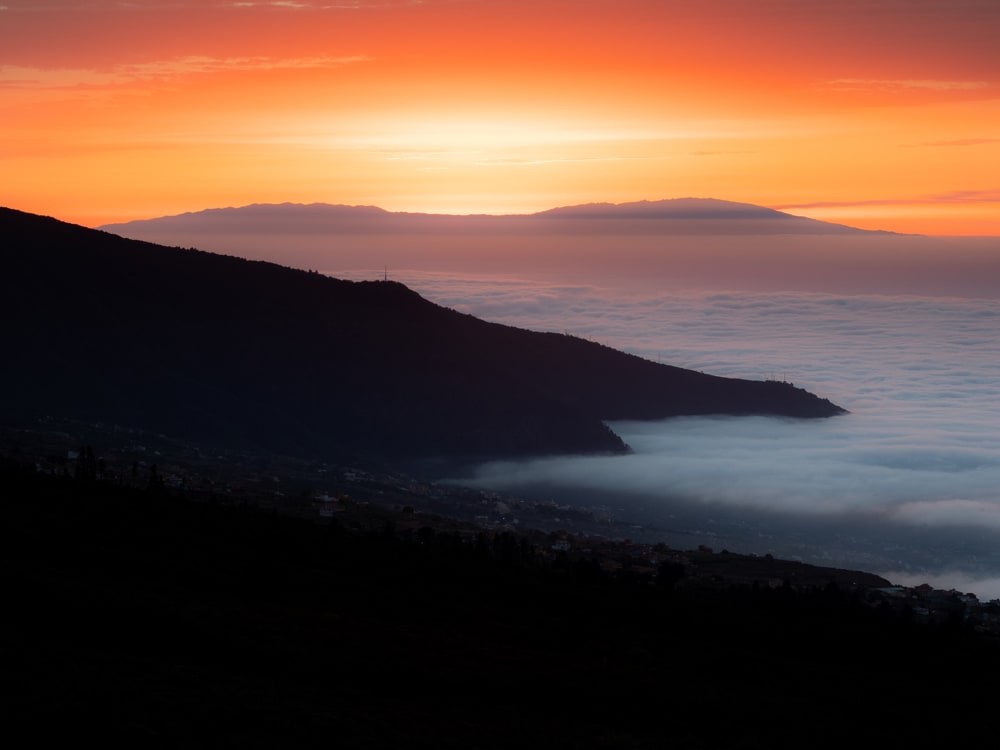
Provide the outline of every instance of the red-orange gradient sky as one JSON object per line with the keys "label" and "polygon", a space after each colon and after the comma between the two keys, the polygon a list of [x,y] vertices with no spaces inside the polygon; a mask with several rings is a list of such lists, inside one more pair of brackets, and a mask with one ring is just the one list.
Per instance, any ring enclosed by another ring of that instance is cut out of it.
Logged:
{"label": "red-orange gradient sky", "polygon": [[321,202],[376,205],[398,211],[518,213],[577,203],[697,196],[749,202],[858,226],[908,232],[1000,235],[1000,2],[992,0],[291,0],[285,2],[0,0],[0,204],[90,225],[254,202]]}

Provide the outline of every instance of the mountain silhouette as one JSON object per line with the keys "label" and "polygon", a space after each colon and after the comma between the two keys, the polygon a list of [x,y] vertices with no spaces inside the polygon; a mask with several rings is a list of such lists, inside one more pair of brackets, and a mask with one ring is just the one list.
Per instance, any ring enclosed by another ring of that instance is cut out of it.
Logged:
{"label": "mountain silhouette", "polygon": [[480,457],[626,450],[625,446],[603,421],[717,413],[825,417],[844,410],[791,384],[722,378],[660,364],[564,334],[531,332],[488,322],[431,303],[401,284],[387,281],[351,282],[257,261],[141,242],[10,209],[0,209],[3,267],[0,277],[0,303],[7,326],[5,367],[0,375],[0,418],[21,422],[46,415],[138,427],[191,440],[310,456],[329,456],[333,452],[385,458]]}
{"label": "mountain silhouette", "polygon": [[437,231],[473,231],[484,226],[512,228],[523,231],[557,219],[565,220],[656,221],[656,231],[704,234],[718,233],[763,234],[880,234],[843,225],[798,216],[751,204],[704,198],[680,198],[619,204],[595,203],[555,208],[531,214],[493,215],[462,215],[392,212],[376,207],[327,204],[254,204],[241,207],[216,208],[170,216],[105,225],[101,229],[135,239],[156,240],[170,233],[221,232],[262,230],[269,233],[295,234],[320,231],[397,230],[432,228]]}
{"label": "mountain silhouette", "polygon": [[801,217],[753,204],[705,198],[679,198],[654,201],[641,201],[618,204],[608,203],[595,203],[555,208],[535,214],[539,217],[558,218],[635,219],[654,219],[683,221],[700,220],[709,220],[717,222],[736,221],[781,222],[780,226],[774,224],[774,231],[806,233],[863,233],[867,231],[839,224]]}

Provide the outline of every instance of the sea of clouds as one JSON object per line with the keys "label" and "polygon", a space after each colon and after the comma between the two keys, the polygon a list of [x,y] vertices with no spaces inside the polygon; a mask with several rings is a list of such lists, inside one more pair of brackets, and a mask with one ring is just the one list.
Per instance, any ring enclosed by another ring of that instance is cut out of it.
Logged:
{"label": "sea of clouds", "polygon": [[127,236],[268,260],[354,280],[389,278],[406,284],[434,302],[489,320],[536,330],[565,332],[662,362],[721,375],[755,379],[782,378],[849,409],[850,414],[827,420],[801,421],[760,418],[690,418],[612,425],[634,451],[618,457],[558,457],[484,465],[462,481],[502,491],[603,508],[636,527],[631,536],[660,540],[685,549],[701,544],[877,572],[898,583],[931,583],[1000,598],[1000,238],[932,237],[835,231],[788,234],[782,222],[669,221],[428,217],[398,225],[387,215],[341,216],[337,220],[305,221],[312,208],[270,207],[262,219],[240,212],[236,223],[219,225],[212,215],[137,226]]}
{"label": "sea of clouds", "polygon": [[627,456],[562,457],[486,464],[464,481],[492,489],[605,507],[644,528],[636,534],[688,548],[700,543],[741,552],[767,553],[881,573],[899,584],[924,582],[976,592],[981,597],[1000,597],[1000,302],[990,299],[889,295],[838,295],[817,293],[697,292],[635,295],[626,289],[525,280],[413,272],[401,280],[435,302],[487,319],[532,329],[563,331],[667,363],[726,376],[787,379],[850,410],[849,415],[818,421],[762,418],[677,418],[654,423],[613,423],[634,452]]}

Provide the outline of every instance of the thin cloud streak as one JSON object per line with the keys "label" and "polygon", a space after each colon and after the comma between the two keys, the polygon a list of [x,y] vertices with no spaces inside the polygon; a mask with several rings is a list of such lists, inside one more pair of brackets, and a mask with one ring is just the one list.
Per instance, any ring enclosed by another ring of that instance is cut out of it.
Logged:
{"label": "thin cloud streak", "polygon": [[914,144],[910,144],[904,147],[918,148],[916,147],[965,147],[985,145],[1000,143],[1000,138],[963,138],[959,139],[936,141],[931,141]]}
{"label": "thin cloud streak", "polygon": [[500,167],[509,166],[513,167],[571,163],[615,162],[626,161],[646,161],[665,157],[653,154],[644,156],[613,156],[591,157],[561,157],[533,159],[516,159],[516,158],[488,160],[473,162],[478,166]]}
{"label": "thin cloud streak", "polygon": [[243,11],[248,10],[287,11],[387,9],[426,4],[426,0],[387,0],[383,2],[342,2],[338,3],[322,2],[310,2],[306,0],[236,0],[222,3],[166,2],[151,0],[147,2],[122,2],[115,0],[81,2],[77,0],[66,0],[62,2],[51,2],[44,4],[18,5],[0,5],[0,11],[44,13],[82,12],[103,14],[114,13],[127,13],[170,10],[198,10],[213,9]]}
{"label": "thin cloud streak", "polygon": [[267,2],[235,2],[227,4],[221,7],[229,7],[238,9],[257,8],[264,8],[278,10],[350,10],[383,9],[398,7],[405,7],[424,4],[419,0],[411,0],[411,2],[386,2],[382,3],[364,2],[340,3],[315,3],[287,0],[283,2],[278,0]]}
{"label": "thin cloud streak", "polygon": [[875,206],[926,206],[944,203],[968,203],[972,204],[1000,202],[1000,189],[994,190],[958,190],[937,195],[907,198],[893,198],[850,201],[815,201],[806,203],[784,204],[777,204],[768,206],[777,210],[786,210],[820,208],[845,208]]}
{"label": "thin cloud streak", "polygon": [[279,59],[264,57],[248,57],[216,58],[200,56],[190,56],[167,60],[118,66],[110,71],[65,68],[49,69],[6,66],[0,70],[0,87],[17,88],[60,89],[84,87],[103,87],[167,81],[191,75],[201,75],[245,71],[327,69],[368,62],[373,59],[362,55],[337,57],[315,57]]}
{"label": "thin cloud streak", "polygon": [[892,80],[866,79],[838,79],[827,82],[827,87],[840,90],[876,91],[880,93],[901,93],[914,90],[921,90],[945,92],[956,91],[974,91],[990,87],[990,83],[986,81],[911,80],[906,79]]}

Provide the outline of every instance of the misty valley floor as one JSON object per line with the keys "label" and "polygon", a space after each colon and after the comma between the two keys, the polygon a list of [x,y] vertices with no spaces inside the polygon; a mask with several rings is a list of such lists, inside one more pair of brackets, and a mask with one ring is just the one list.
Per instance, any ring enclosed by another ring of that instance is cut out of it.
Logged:
{"label": "misty valley floor", "polygon": [[77,737],[164,747],[233,747],[331,745],[342,747],[507,747],[515,743],[553,747],[833,747],[859,738],[922,747],[976,740],[987,734],[995,693],[996,647],[957,625],[929,628],[863,605],[841,589],[681,589],[627,575],[608,575],[588,564],[539,564],[524,541],[508,535],[470,546],[446,531],[353,533],[339,523],[315,524],[244,506],[187,500],[174,494],[35,474],[7,464],[2,471],[4,527],[2,582],[9,608],[2,638],[10,720],[40,741],[66,731]]}

